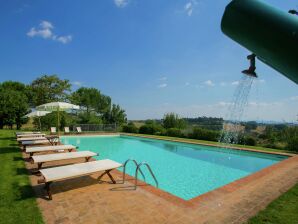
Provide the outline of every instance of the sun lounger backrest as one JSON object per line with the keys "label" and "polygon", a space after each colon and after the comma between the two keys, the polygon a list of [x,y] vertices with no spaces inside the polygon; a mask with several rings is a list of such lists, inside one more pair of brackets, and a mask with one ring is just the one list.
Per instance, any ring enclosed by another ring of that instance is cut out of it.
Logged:
{"label": "sun lounger backrest", "polygon": [[50,131],[52,132],[50,133],[56,133],[56,127],[51,127]]}
{"label": "sun lounger backrest", "polygon": [[81,127],[76,127],[78,133],[81,133],[82,132]]}
{"label": "sun lounger backrest", "polygon": [[64,127],[64,131],[65,133],[69,133],[70,132],[69,127]]}

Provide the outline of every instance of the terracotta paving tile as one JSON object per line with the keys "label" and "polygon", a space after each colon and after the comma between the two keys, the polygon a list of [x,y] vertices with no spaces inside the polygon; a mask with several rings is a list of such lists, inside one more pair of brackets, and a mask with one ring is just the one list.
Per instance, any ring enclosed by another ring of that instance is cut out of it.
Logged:
{"label": "terracotta paving tile", "polygon": [[[107,183],[108,179],[104,177],[104,182],[97,182],[98,174],[61,181],[53,183],[53,200],[49,201],[45,196],[42,184],[37,184],[38,176],[34,175],[30,175],[31,183],[36,194],[38,204],[41,209],[45,222],[50,224],[71,223],[98,223],[102,224],[109,223],[126,224],[165,223],[169,224],[208,223],[242,223],[262,209],[274,199],[298,182],[298,155],[293,157],[246,177],[220,188],[187,201],[179,198],[152,186],[140,186],[134,191],[131,187],[133,184],[131,180],[121,185],[122,175],[121,171],[113,171],[112,174],[119,183],[113,184]],[[47,167],[66,164],[60,161],[59,163],[44,164]],[[26,161],[26,166],[30,171],[36,167],[32,164]],[[84,162],[81,160],[72,160],[71,163]],[[23,154],[24,159],[28,156]],[[139,182],[142,185],[146,183]]]}

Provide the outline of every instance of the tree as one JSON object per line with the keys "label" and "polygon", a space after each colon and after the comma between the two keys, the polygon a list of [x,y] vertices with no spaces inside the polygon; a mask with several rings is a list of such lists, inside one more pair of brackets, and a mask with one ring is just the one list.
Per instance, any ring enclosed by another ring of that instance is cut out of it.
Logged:
{"label": "tree", "polygon": [[91,111],[97,111],[100,103],[101,99],[100,91],[98,89],[94,88],[88,88],[82,87],[72,93],[71,98],[71,102],[79,105],[85,108],[87,113],[88,113]]}
{"label": "tree", "polygon": [[73,93],[72,92],[71,98],[71,102],[79,105],[85,108],[87,113],[91,112],[89,111],[94,111],[101,114],[108,112],[111,106],[111,98],[107,96],[101,94],[99,90],[95,88],[91,88],[81,87]]}
{"label": "tree", "polygon": [[0,85],[0,127],[1,129],[6,125],[12,128],[15,123],[17,127],[17,129],[21,129],[22,124],[26,123],[27,119],[23,117],[28,111],[29,107],[27,102],[28,100],[24,92],[25,88],[18,88],[22,86],[21,83],[14,82],[8,81],[10,82],[5,82]]}
{"label": "tree", "polygon": [[186,124],[184,120],[180,118],[179,117],[177,114],[173,113],[167,113],[166,115],[165,113],[163,120],[163,124],[164,128],[168,129],[171,128],[175,128],[182,129],[186,127]]}
{"label": "tree", "polygon": [[71,89],[71,85],[68,80],[62,80],[56,75],[44,75],[41,77],[36,79],[31,83],[29,87],[30,93],[30,102],[32,106],[37,106],[42,104],[51,102],[56,101],[66,101],[66,100]]}
{"label": "tree", "polygon": [[113,104],[110,112],[105,115],[105,117],[109,123],[116,123],[117,125],[121,125],[127,121],[125,110],[121,109],[121,107],[119,105]]}

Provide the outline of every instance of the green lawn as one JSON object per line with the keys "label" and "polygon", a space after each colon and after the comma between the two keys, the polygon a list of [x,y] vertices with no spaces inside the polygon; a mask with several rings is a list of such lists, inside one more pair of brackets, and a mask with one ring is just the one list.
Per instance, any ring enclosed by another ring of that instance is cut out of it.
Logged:
{"label": "green lawn", "polygon": [[258,213],[259,214],[248,221],[248,224],[297,224],[298,222],[298,184],[296,184],[293,188],[281,196],[270,204],[268,206],[266,209]]}
{"label": "green lawn", "polygon": [[15,224],[20,223],[24,224],[26,223],[30,224],[37,223],[43,223],[42,216],[38,207],[36,201],[33,190],[30,184],[27,171],[18,146],[15,140],[14,135],[14,131],[4,130],[0,130],[0,223],[7,224],[11,223]]}

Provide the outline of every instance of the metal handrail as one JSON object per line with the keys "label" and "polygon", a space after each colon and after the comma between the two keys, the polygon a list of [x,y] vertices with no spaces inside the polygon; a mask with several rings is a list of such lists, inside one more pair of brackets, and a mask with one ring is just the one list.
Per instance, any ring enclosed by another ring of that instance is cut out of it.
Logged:
{"label": "metal handrail", "polygon": [[135,189],[137,188],[138,172],[139,171],[141,166],[143,165],[147,165],[146,166],[151,174],[156,184],[157,189],[158,187],[158,182],[151,168],[147,162],[142,162],[138,164],[135,174]]}
{"label": "metal handrail", "polygon": [[[125,181],[126,167],[127,163],[131,161],[134,162],[135,166],[136,164],[136,170],[138,168],[138,164],[136,160],[134,159],[127,159],[124,164],[123,167],[124,167],[123,172],[123,184]],[[144,180],[145,180],[145,177],[141,169],[140,171],[141,175],[142,175]]]}

